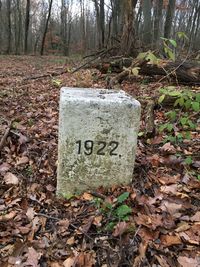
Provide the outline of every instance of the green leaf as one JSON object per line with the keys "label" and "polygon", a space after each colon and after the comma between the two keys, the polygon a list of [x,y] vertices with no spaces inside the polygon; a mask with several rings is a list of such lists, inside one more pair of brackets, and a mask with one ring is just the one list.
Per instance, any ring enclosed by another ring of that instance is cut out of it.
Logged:
{"label": "green leaf", "polygon": [[192,157],[190,156],[186,158],[185,161],[185,162],[187,165],[191,165],[192,163]]}
{"label": "green leaf", "polygon": [[180,122],[182,125],[183,126],[187,124],[188,118],[186,117],[182,117],[180,120]]}
{"label": "green leaf", "polygon": [[187,124],[189,125],[191,129],[195,129],[196,128],[196,124],[195,124],[190,120],[188,120]]}
{"label": "green leaf", "polygon": [[196,98],[195,96],[197,102],[200,102],[200,93],[196,94]]}
{"label": "green leaf", "polygon": [[52,79],[52,84],[58,87],[62,84],[61,80],[56,79]]}
{"label": "green leaf", "polygon": [[165,95],[164,94],[160,96],[158,100],[159,105],[161,103],[162,103],[165,98]]}
{"label": "green leaf", "polygon": [[144,135],[144,132],[139,132],[138,135],[138,137],[140,137]]}
{"label": "green leaf", "polygon": [[168,94],[169,96],[176,97],[181,95],[181,93],[179,91],[175,90],[174,91],[170,91]]}
{"label": "green leaf", "polygon": [[175,47],[177,47],[177,44],[175,40],[171,39],[169,39],[169,42]]}
{"label": "green leaf", "polygon": [[139,53],[137,57],[137,59],[141,59],[142,60],[146,58],[148,52],[142,52],[144,53]]}
{"label": "green leaf", "polygon": [[117,199],[117,202],[120,203],[124,202],[129,196],[130,193],[128,192],[124,192],[124,193],[120,195]]}
{"label": "green leaf", "polygon": [[115,222],[110,222],[105,226],[105,230],[110,231],[112,231],[114,228],[116,224]]}
{"label": "green leaf", "polygon": [[150,60],[148,61],[152,64],[157,64],[158,63],[158,59],[153,53],[149,51],[145,59],[148,60]]}
{"label": "green leaf", "polygon": [[200,179],[200,175],[198,173],[197,178],[199,181]]}
{"label": "green leaf", "polygon": [[159,38],[166,41],[169,39],[162,37]]}
{"label": "green leaf", "polygon": [[192,109],[196,112],[200,110],[200,103],[198,102],[192,102]]}
{"label": "green leaf", "polygon": [[167,129],[170,133],[171,132],[173,128],[173,124],[169,124],[167,125]]}
{"label": "green leaf", "polygon": [[188,130],[187,133],[186,131],[184,135],[185,139],[186,139],[190,140],[191,138],[191,134]]}
{"label": "green leaf", "polygon": [[175,61],[175,55],[172,51],[168,49],[168,52],[167,53],[169,57],[172,61]]}
{"label": "green leaf", "polygon": [[189,99],[185,101],[184,105],[187,110],[191,107],[191,100]]}
{"label": "green leaf", "polygon": [[177,32],[178,38],[181,39],[182,38],[189,39],[185,33],[183,32]]}
{"label": "green leaf", "polygon": [[119,206],[116,210],[116,213],[118,217],[122,219],[123,217],[131,213],[132,211],[132,210],[129,206],[125,205],[123,205]]}
{"label": "green leaf", "polygon": [[184,99],[185,98],[181,97],[179,99],[179,105],[182,107],[184,104]]}
{"label": "green leaf", "polygon": [[139,74],[140,67],[134,67],[131,71],[134,76],[138,76]]}

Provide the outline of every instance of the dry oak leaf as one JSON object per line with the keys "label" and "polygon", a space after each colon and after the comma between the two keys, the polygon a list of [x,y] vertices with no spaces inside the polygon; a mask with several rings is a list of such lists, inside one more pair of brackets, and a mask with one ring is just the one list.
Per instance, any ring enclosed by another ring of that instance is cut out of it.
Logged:
{"label": "dry oak leaf", "polygon": [[35,212],[33,207],[29,207],[26,213],[27,218],[28,216],[29,221],[32,221],[35,215]]}
{"label": "dry oak leaf", "polygon": [[170,202],[166,200],[163,200],[159,208],[163,211],[166,211],[170,213],[171,215],[176,216],[176,215],[178,216],[180,215],[179,211],[181,210],[183,206],[182,204],[178,204],[173,202]]}
{"label": "dry oak leaf", "polygon": [[33,247],[29,247],[28,250],[27,254],[26,255],[27,259],[25,263],[25,266],[28,266],[26,265],[33,267],[40,267],[39,262],[40,256],[41,258],[41,253],[38,253]]}
{"label": "dry oak leaf", "polygon": [[178,185],[177,184],[173,184],[171,185],[165,186],[161,186],[160,190],[162,193],[171,194],[169,193],[173,194],[177,194],[176,193],[178,189]]}
{"label": "dry oak leaf", "polygon": [[196,222],[200,222],[200,211],[198,211],[194,214],[196,215],[193,215],[190,219],[190,221]]}
{"label": "dry oak leaf", "polygon": [[8,171],[11,167],[8,163],[5,162],[1,164],[0,167],[0,173],[2,173],[2,174]]}
{"label": "dry oak leaf", "polygon": [[123,222],[119,222],[116,226],[114,231],[112,235],[115,237],[120,236],[127,230],[128,224],[127,223],[122,221]]}
{"label": "dry oak leaf", "polygon": [[94,266],[94,265],[96,261],[94,257],[94,253],[87,253],[81,252],[76,258],[76,267],[90,267]]}
{"label": "dry oak leaf", "polygon": [[4,176],[4,179],[5,183],[9,185],[9,184],[14,185],[18,185],[19,184],[19,180],[16,175],[12,174],[11,172],[7,172]]}
{"label": "dry oak leaf", "polygon": [[73,267],[75,262],[75,258],[74,257],[70,257],[64,261],[63,264],[64,267]]}
{"label": "dry oak leaf", "polygon": [[10,213],[6,214],[0,215],[0,222],[4,222],[9,221],[15,217],[16,215],[16,211],[11,211]]}
{"label": "dry oak leaf", "polygon": [[19,158],[16,163],[17,167],[19,165],[27,164],[29,162],[29,158],[26,156],[22,156],[24,157]]}
{"label": "dry oak leaf", "polygon": [[173,184],[180,180],[181,176],[182,175],[178,174],[173,176],[169,176],[165,175],[167,176],[158,177],[159,182],[163,185],[168,185]]}
{"label": "dry oak leaf", "polygon": [[163,225],[162,216],[158,214],[152,215],[139,214],[139,216],[135,218],[135,222],[139,225],[143,225],[154,230],[159,226],[162,226]]}
{"label": "dry oak leaf", "polygon": [[179,256],[178,259],[179,264],[183,267],[199,267],[200,265],[200,257],[193,258],[189,258],[184,256]]}
{"label": "dry oak leaf", "polygon": [[85,192],[82,197],[85,201],[86,200],[90,201],[94,199],[94,197],[89,193]]}
{"label": "dry oak leaf", "polygon": [[172,143],[169,142],[165,144],[159,149],[164,152],[168,152],[172,154],[175,154],[176,152],[176,150],[174,146],[170,144]]}
{"label": "dry oak leaf", "polygon": [[180,238],[181,237],[179,237],[175,235],[161,235],[160,239],[162,244],[163,245],[167,247],[169,246],[182,244],[182,242]]}

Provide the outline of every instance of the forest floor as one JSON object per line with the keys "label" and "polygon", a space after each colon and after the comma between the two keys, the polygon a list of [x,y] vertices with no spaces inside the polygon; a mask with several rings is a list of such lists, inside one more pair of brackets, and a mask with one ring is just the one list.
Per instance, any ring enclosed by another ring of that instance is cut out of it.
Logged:
{"label": "forest floor", "polygon": [[[59,92],[61,86],[80,87],[106,88],[106,79],[98,71],[86,69],[73,74],[69,73],[75,65],[72,59],[68,63],[64,57],[0,56],[0,144],[2,143],[0,158],[0,267],[4,266],[85,267],[100,266],[105,267],[142,266],[167,267],[171,266],[194,267],[200,266],[200,139],[199,112],[191,111],[187,114],[182,108],[176,111],[177,118],[173,122],[172,130],[166,112],[173,111],[174,107],[163,107],[162,103],[155,111],[156,132],[154,137],[150,138],[145,137],[143,133],[145,128],[145,113],[143,109],[133,181],[129,186],[114,186],[109,189],[99,188],[96,192],[96,196],[88,192],[69,200],[56,198],[56,185],[57,146],[58,136],[58,114]],[[122,86],[125,91],[139,99],[160,96],[159,89],[173,84],[165,82],[162,83],[145,77],[138,77],[134,80],[123,82]],[[183,133],[185,128],[191,137],[186,139]],[[185,89],[197,92],[199,88],[191,87]],[[166,125],[168,131],[164,128],[159,132],[159,125]],[[176,90],[184,87],[175,85]],[[54,72],[54,76],[49,75]]]}

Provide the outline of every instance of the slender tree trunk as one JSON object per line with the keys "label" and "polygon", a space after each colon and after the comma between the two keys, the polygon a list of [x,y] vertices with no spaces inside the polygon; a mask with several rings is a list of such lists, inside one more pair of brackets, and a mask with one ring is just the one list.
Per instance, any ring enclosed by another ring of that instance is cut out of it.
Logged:
{"label": "slender tree trunk", "polygon": [[159,42],[159,37],[161,37],[161,26],[160,26],[162,18],[163,1],[164,0],[156,0],[155,5],[155,12],[154,29],[154,44],[155,48],[158,48]]}
{"label": "slender tree trunk", "polygon": [[28,50],[28,34],[29,30],[30,14],[30,0],[27,0],[26,7],[26,11],[25,26],[25,30],[24,45],[24,53],[27,54]]}
{"label": "slender tree trunk", "polygon": [[105,39],[105,15],[104,4],[104,0],[100,0],[100,27],[101,33],[100,31],[101,37],[100,35],[101,43],[101,47],[104,47]]}
{"label": "slender tree trunk", "polygon": [[11,0],[7,1],[6,0],[7,6],[7,24],[8,22],[7,27],[7,48],[6,53],[9,54],[10,54],[11,50]]}
{"label": "slender tree trunk", "polygon": [[49,21],[50,19],[52,6],[53,0],[50,0],[49,5],[48,15],[47,18],[44,31],[42,41],[40,53],[40,55],[43,55],[44,51],[45,40],[48,28]]}
{"label": "slender tree trunk", "polygon": [[100,4],[99,5],[98,0],[94,0],[96,15],[97,24],[97,28],[98,34],[97,32],[98,40],[98,48],[100,49],[104,46],[105,38],[105,17],[104,4],[104,0],[100,0]]}
{"label": "slender tree trunk", "polygon": [[194,44],[193,36],[194,37],[195,35],[195,27],[196,21],[198,17],[198,15],[200,11],[200,4],[199,6],[198,1],[195,1],[196,7],[195,5],[195,10],[193,18],[192,26],[190,31],[189,42],[189,50],[190,52],[192,48]]}
{"label": "slender tree trunk", "polygon": [[[4,28],[3,27],[2,22],[2,11],[1,13],[2,7],[2,1],[0,0],[0,29]],[[0,31],[0,53],[3,51],[1,50],[2,48],[2,31]]]}
{"label": "slender tree trunk", "polygon": [[171,35],[172,23],[174,15],[175,9],[175,4],[176,0],[169,0],[169,5],[168,3],[166,18],[164,30],[164,37],[169,39]]}
{"label": "slender tree trunk", "polygon": [[151,0],[146,0],[142,2],[143,16],[144,20],[144,24],[143,41],[145,46],[147,46],[151,45],[152,30],[151,19],[151,9],[152,7]]}

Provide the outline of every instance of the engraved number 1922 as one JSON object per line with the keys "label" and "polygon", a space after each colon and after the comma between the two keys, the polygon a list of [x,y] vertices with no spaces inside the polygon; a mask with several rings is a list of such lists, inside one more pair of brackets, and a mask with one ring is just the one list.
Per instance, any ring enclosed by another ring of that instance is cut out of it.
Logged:
{"label": "engraved number 1922", "polygon": [[[104,141],[100,141],[93,143],[95,142],[91,140],[87,140],[83,142],[80,140],[79,139],[76,143],[78,146],[78,154],[81,154],[82,152],[86,155],[88,156],[94,153],[94,152],[95,151],[97,155],[105,155],[106,151],[108,150],[109,155],[112,156],[116,156],[118,155],[116,151],[118,147],[119,143],[115,141],[108,142],[108,143]],[[96,149],[94,150],[94,146]]]}

